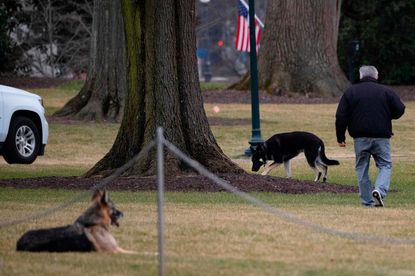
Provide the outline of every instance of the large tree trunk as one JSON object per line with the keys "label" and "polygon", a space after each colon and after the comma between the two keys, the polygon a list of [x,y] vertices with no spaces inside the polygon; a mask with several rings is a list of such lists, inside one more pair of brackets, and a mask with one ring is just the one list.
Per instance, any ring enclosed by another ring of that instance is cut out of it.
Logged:
{"label": "large tree trunk", "polygon": [[126,64],[124,35],[120,1],[106,0],[94,0],[94,7],[89,70],[86,82],[80,92],[53,115],[60,117],[70,117],[75,119],[88,120],[98,120],[96,121],[108,120],[113,121],[122,118],[126,85]]}
{"label": "large tree trunk", "polygon": [[[165,137],[179,148],[214,172],[243,172],[238,166],[225,156],[217,144],[209,126],[203,105],[202,95],[200,90],[196,56],[195,15],[195,0],[148,0],[144,1],[122,0],[128,61],[128,90],[124,116],[115,142],[109,153],[88,172],[86,176],[97,175],[105,175],[124,164],[154,138],[157,125],[163,127]],[[127,173],[131,175],[140,174],[144,175],[155,174],[156,170],[154,154],[150,154],[138,163]],[[167,153],[165,160],[168,174],[179,174],[187,169],[172,154]]]}
{"label": "large tree trunk", "polygon": [[[274,94],[286,94],[295,93],[313,96],[339,96],[348,85],[348,82],[338,63],[337,50],[337,40],[340,15],[341,0],[280,0],[278,1],[268,1],[268,5],[265,26],[261,42],[261,47],[259,51],[258,66],[260,87]],[[235,87],[247,89],[250,78],[246,75]]]}

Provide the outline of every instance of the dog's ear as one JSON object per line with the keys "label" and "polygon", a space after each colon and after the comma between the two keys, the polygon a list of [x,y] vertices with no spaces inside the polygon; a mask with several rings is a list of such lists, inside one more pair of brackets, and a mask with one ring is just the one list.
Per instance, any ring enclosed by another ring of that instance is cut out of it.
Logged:
{"label": "dog's ear", "polygon": [[94,190],[92,196],[91,200],[94,201],[99,202],[102,196],[102,192],[99,190]]}
{"label": "dog's ear", "polygon": [[92,201],[96,201],[95,202],[104,204],[108,203],[109,199],[108,194],[106,191],[107,190],[95,190],[93,193],[92,197]]}
{"label": "dog's ear", "polygon": [[250,146],[250,150],[253,155],[256,151],[256,149],[254,147]]}
{"label": "dog's ear", "polygon": [[101,203],[106,204],[108,203],[109,199],[108,193],[107,193],[105,189],[102,193],[101,199]]}

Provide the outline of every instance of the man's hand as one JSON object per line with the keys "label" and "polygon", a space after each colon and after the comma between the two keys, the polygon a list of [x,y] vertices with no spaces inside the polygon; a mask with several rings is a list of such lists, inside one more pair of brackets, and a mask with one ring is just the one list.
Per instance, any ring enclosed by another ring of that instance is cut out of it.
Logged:
{"label": "man's hand", "polygon": [[338,142],[339,147],[346,147],[346,142],[344,141],[339,143]]}

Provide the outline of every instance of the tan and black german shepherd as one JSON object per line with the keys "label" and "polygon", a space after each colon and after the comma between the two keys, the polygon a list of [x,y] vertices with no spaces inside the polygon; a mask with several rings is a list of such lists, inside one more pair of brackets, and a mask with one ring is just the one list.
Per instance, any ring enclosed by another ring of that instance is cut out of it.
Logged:
{"label": "tan and black german shepherd", "polygon": [[17,251],[46,252],[88,252],[93,251],[119,253],[135,253],[135,252],[122,249],[118,245],[115,239],[109,230],[110,225],[114,225],[119,226],[119,219],[123,216],[122,212],[116,209],[114,204],[109,198],[107,192],[103,191],[94,191],[92,198],[92,204],[73,224],[61,227],[51,228],[45,229],[31,230],[22,235],[17,242]]}

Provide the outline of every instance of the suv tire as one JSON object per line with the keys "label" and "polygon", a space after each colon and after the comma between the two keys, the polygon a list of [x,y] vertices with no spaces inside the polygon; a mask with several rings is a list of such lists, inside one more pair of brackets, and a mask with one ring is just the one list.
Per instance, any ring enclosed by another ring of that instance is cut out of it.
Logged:
{"label": "suv tire", "polygon": [[11,164],[15,163],[26,164],[30,164],[34,162],[37,157],[39,151],[40,145],[40,137],[38,128],[34,122],[30,118],[26,117],[20,116],[13,118],[10,124],[9,132],[3,147],[3,156],[7,163]]}

